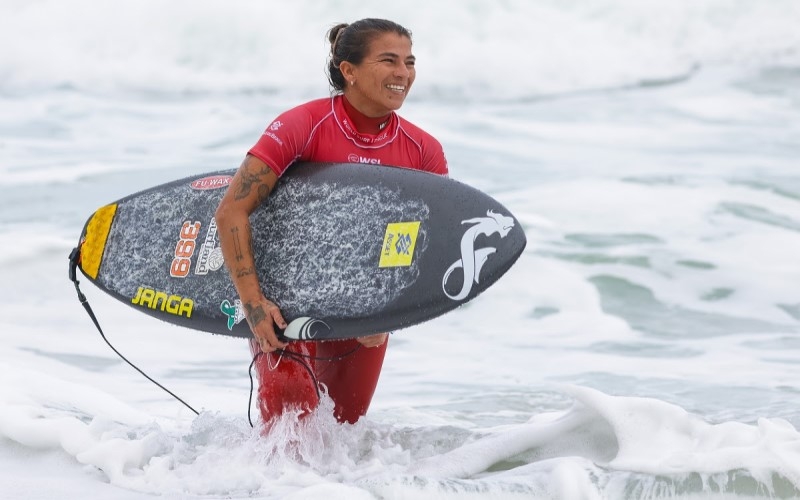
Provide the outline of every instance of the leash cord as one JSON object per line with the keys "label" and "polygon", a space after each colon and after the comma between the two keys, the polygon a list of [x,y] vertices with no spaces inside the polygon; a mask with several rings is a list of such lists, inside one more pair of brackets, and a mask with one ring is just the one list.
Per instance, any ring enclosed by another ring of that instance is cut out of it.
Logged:
{"label": "leash cord", "polygon": [[[106,344],[126,363],[151,382],[181,403],[196,415],[200,413],[181,398],[151,377],[129,360],[112,345],[105,335],[87,299],[80,289],[76,271],[80,254],[78,246],[72,250],[69,256],[70,263],[69,272],[69,278],[74,284],[78,298]],[[324,361],[337,361],[353,355],[363,346],[359,345],[353,349],[341,355],[330,357],[319,357],[307,355],[283,349],[279,349],[275,351],[281,355],[300,364],[306,370],[313,382],[319,400],[321,396],[318,380],[307,360]],[[247,415],[250,426],[254,427],[251,416],[251,412],[254,389],[252,370],[258,358],[265,353],[259,351],[253,358],[248,369],[250,384]]]}
{"label": "leash cord", "polygon": [[87,299],[80,289],[76,274],[76,270],[79,253],[79,249],[76,247],[69,256],[70,262],[69,278],[74,284],[79,300],[90,317],[100,334],[102,338],[111,349],[124,361],[148,380],[163,390],[190,410],[196,415],[200,413],[171,391],[148,375],[125,357],[114,347],[106,337]]}

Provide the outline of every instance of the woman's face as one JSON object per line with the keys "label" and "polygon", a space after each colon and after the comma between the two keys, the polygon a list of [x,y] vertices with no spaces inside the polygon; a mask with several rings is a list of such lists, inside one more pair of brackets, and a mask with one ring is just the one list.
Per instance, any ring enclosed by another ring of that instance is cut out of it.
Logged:
{"label": "woman's face", "polygon": [[352,105],[366,116],[375,117],[384,116],[401,107],[415,79],[415,58],[411,50],[411,39],[392,32],[382,34],[372,40],[364,60],[357,66],[345,61],[339,66],[347,81],[345,94]]}

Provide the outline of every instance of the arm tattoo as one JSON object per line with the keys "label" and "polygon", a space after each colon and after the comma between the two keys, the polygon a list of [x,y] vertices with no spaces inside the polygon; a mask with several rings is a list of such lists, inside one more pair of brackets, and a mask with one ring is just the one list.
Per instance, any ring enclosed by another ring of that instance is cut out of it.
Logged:
{"label": "arm tattoo", "polygon": [[242,268],[237,271],[237,277],[242,277],[256,274],[254,267],[250,267],[248,268]]}
{"label": "arm tattoo", "polygon": [[236,262],[241,261],[244,257],[242,248],[241,243],[239,237],[239,230],[238,226],[230,229],[233,234],[233,240]]}
{"label": "arm tattoo", "polygon": [[236,200],[240,200],[247,197],[250,193],[251,189],[254,184],[259,182],[259,174],[253,174],[242,169],[242,173],[240,181],[236,187],[235,198]]}
{"label": "arm tattoo", "polygon": [[268,174],[271,170],[268,166],[264,165],[258,172],[252,172],[248,170],[247,165],[249,161],[249,157],[244,160],[241,170],[240,182],[236,185],[235,199],[240,200],[245,198],[250,195],[253,186],[258,184],[258,199],[260,204],[269,195],[269,188],[263,184],[262,177]]}
{"label": "arm tattoo", "polygon": [[246,313],[246,317],[252,329],[267,317],[261,305],[257,305],[254,307],[251,303],[245,304]]}

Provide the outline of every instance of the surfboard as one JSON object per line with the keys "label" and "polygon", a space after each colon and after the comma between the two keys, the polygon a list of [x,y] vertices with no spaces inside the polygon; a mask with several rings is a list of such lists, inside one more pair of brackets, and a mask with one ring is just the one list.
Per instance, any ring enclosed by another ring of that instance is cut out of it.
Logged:
{"label": "surfboard", "polygon": [[[278,304],[290,325],[284,333],[287,338],[310,340],[343,339],[402,329],[442,315],[475,298],[508,271],[524,250],[527,241],[519,221],[494,198],[459,181],[415,170],[375,165],[296,163],[281,178],[271,196],[251,215],[252,241],[257,270],[265,296]],[[130,195],[96,210],[85,223],[78,245],[78,269],[97,287],[139,311],[176,325],[211,333],[250,338],[242,304],[224,265],[214,213],[236,170],[223,170],[177,180]]]}

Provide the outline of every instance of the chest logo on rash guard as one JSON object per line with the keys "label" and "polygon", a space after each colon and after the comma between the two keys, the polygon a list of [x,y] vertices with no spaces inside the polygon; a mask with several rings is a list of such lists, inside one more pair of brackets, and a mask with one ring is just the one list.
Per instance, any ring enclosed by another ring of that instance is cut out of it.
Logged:
{"label": "chest logo on rash guard", "polygon": [[352,163],[371,164],[380,165],[382,160],[375,158],[362,157],[356,154],[348,154],[348,161]]}
{"label": "chest logo on rash guard", "polygon": [[[464,220],[461,224],[474,224],[465,231],[460,243],[461,257],[448,268],[442,280],[442,287],[445,294],[452,300],[461,300],[467,297],[471,291],[473,284],[479,283],[480,270],[490,255],[496,252],[496,247],[487,247],[475,249],[475,240],[480,235],[488,236],[497,232],[501,238],[505,237],[514,226],[514,218],[495,213],[489,209],[486,217],[481,217]],[[463,270],[463,280],[461,290],[455,294],[449,293],[447,289],[448,280],[453,272],[459,268]]]}

